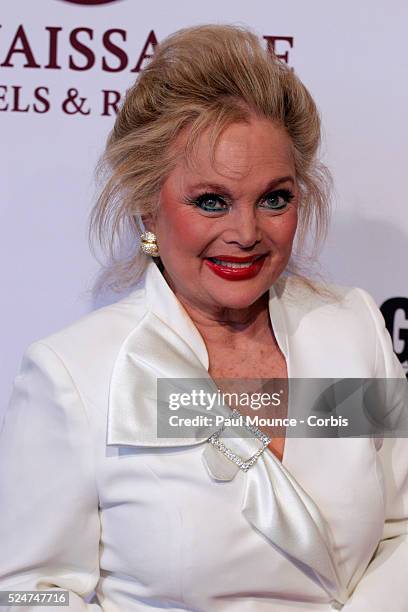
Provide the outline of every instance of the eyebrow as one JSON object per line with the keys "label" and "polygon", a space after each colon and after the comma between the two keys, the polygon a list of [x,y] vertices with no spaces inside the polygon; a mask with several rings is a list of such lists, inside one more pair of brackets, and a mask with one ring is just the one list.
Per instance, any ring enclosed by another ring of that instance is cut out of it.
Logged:
{"label": "eyebrow", "polygon": [[[200,182],[191,186],[192,189],[197,189],[202,190],[202,189],[223,195],[227,197],[232,197],[230,190],[223,185],[219,183],[207,182]],[[292,175],[286,175],[288,176],[278,177],[271,180],[266,186],[262,193],[267,193],[279,185],[285,182],[289,182],[293,185],[296,181]]]}

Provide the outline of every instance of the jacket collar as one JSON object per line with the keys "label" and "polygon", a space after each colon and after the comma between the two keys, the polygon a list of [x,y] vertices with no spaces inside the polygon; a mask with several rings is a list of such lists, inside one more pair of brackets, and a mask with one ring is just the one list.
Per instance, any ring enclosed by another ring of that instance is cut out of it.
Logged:
{"label": "jacket collar", "polygon": [[[171,289],[154,261],[150,259],[145,275],[144,291],[146,307],[145,315],[123,342],[114,364],[110,385],[107,431],[107,445],[158,446],[182,446],[200,443],[208,438],[208,432],[204,437],[186,438],[163,438],[157,436],[157,379],[206,379],[210,390],[216,390],[215,384],[208,374],[209,358],[204,340],[188,314]],[[286,359],[290,377],[290,364],[285,319],[279,292],[272,286],[269,291],[269,313],[273,329],[279,346]]]}
{"label": "jacket collar", "polygon": [[209,358],[205,343],[201,335],[184,308],[173,292],[156,264],[151,260],[146,270],[145,285],[145,291],[147,307],[161,322],[177,333],[178,336],[188,344],[193,352],[204,368],[208,371],[209,365]]}

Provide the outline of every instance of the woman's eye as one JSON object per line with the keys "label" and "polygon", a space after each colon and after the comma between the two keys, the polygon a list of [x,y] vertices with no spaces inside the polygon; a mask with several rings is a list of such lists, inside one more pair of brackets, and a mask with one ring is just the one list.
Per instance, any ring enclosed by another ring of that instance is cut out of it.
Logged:
{"label": "woman's eye", "polygon": [[221,212],[228,209],[228,205],[221,196],[211,193],[203,194],[191,201],[198,207],[207,212]]}
{"label": "woman's eye", "polygon": [[294,194],[289,190],[284,189],[276,191],[267,194],[263,199],[263,203],[267,203],[264,207],[270,210],[281,211],[287,208],[290,202],[294,198]]}
{"label": "woman's eye", "polygon": [[[222,196],[216,193],[205,193],[195,198],[188,199],[187,202],[196,206],[205,212],[214,213],[224,212],[229,210],[229,205]],[[268,211],[283,212],[288,206],[294,195],[290,190],[282,189],[269,193],[262,198],[260,206]]]}

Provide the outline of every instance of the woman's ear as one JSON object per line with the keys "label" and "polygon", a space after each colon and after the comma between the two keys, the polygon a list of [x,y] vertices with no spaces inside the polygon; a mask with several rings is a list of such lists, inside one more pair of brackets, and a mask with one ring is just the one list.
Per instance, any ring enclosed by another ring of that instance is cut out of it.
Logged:
{"label": "woman's ear", "polygon": [[150,213],[145,215],[141,215],[141,217],[144,227],[146,230],[154,233],[155,231],[155,225],[153,215]]}

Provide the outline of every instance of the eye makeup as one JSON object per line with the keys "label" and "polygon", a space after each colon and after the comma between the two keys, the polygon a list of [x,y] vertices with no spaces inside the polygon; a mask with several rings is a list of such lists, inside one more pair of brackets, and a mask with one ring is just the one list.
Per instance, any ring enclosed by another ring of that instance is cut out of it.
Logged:
{"label": "eye makeup", "polygon": [[[193,205],[205,212],[214,213],[219,213],[228,212],[231,206],[231,200],[218,193],[208,191],[194,197],[188,197],[184,200],[186,204]],[[279,189],[268,192],[258,200],[259,207],[272,212],[282,212],[286,210],[289,204],[295,196],[290,189]],[[268,200],[270,204],[268,205]]]}

